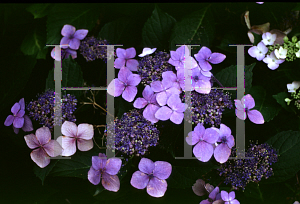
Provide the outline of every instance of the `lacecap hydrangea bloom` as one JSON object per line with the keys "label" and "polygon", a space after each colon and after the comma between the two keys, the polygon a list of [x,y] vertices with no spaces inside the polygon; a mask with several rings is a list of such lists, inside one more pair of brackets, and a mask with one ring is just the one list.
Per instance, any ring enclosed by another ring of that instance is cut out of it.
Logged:
{"label": "lacecap hydrangea bloom", "polygon": [[[53,132],[54,124],[54,103],[55,95],[54,91],[50,90],[48,90],[42,94],[38,95],[38,99],[35,101],[30,101],[26,108],[29,112],[29,116],[40,123],[40,124],[45,126],[49,128],[51,132],[52,130]],[[75,109],[76,111],[77,99],[72,95],[69,94],[62,96],[62,123],[67,120],[67,121],[74,122],[76,121],[74,113]]]}
{"label": "lacecap hydrangea bloom", "polygon": [[117,175],[121,167],[122,162],[121,159],[117,158],[113,158],[107,159],[106,155],[99,152],[99,156],[92,156],[92,165],[89,171],[88,172],[88,180],[93,184],[97,186],[100,182],[102,178],[102,185],[106,190],[116,192],[118,191],[120,187],[120,183],[119,179]]}
{"label": "lacecap hydrangea bloom", "polygon": [[158,144],[159,136],[159,131],[155,125],[152,125],[152,123],[144,118],[141,110],[134,109],[128,112],[124,113],[120,119],[116,118],[115,120],[115,124],[112,123],[107,125],[106,133],[110,132],[112,135],[114,131],[113,138],[107,138],[107,140],[112,140],[114,144],[113,146],[109,146],[109,141],[107,145],[108,148],[117,150],[127,155],[143,155],[147,153],[150,146],[155,146]]}
{"label": "lacecap hydrangea bloom", "polygon": [[76,31],[76,29],[74,26],[66,24],[62,29],[61,31],[61,35],[64,36],[61,40],[60,43],[61,46],[62,44],[62,48],[67,48],[69,47],[64,45],[69,45],[70,49],[76,50],[79,48],[80,44],[80,40],[83,40],[86,36],[88,32],[88,30],[84,29],[80,29]]}
{"label": "lacecap hydrangea bloom", "polygon": [[[225,177],[224,184],[229,184],[236,189],[240,188],[245,189],[246,185],[250,182],[259,182],[263,178],[268,178],[273,175],[273,171],[271,165],[278,161],[278,152],[269,145],[265,143],[265,144],[256,145],[252,144],[245,153],[245,157],[250,157],[253,159],[239,159],[229,160],[223,164],[221,166],[218,170],[220,172],[219,175]],[[237,149],[233,148],[231,154],[232,157],[234,157]]]}
{"label": "lacecap hydrangea bloom", "polygon": [[12,106],[11,111],[13,114],[14,115],[9,115],[6,119],[4,123],[5,126],[9,126],[13,124],[13,129],[16,134],[18,134],[20,128],[22,128],[23,131],[29,132],[33,130],[32,122],[31,121],[29,117],[30,116],[25,115],[25,105],[24,98],[22,98],[16,103]]}
{"label": "lacecap hydrangea bloom", "polygon": [[150,196],[155,197],[163,197],[167,189],[167,184],[166,179],[170,176],[172,171],[172,167],[170,163],[163,161],[158,161],[154,162],[149,159],[145,158],[142,158],[138,166],[139,170],[134,173],[133,174],[130,182],[132,186],[138,189],[142,189],[147,188],[147,192]]}

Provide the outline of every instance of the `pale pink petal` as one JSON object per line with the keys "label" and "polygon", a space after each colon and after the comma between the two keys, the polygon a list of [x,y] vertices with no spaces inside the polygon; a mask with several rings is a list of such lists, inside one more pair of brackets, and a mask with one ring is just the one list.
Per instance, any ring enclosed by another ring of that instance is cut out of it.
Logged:
{"label": "pale pink petal", "polygon": [[186,138],[186,142],[190,145],[194,145],[199,142],[199,137],[196,136],[198,135],[193,132],[195,131],[190,131],[192,132],[189,132],[187,137]]}
{"label": "pale pink petal", "polygon": [[88,172],[88,179],[92,184],[97,185],[100,183],[101,175],[100,171],[96,170],[91,166],[90,170]]}
{"label": "pale pink petal", "polygon": [[235,105],[238,110],[244,110],[245,108],[241,101],[242,100],[235,99],[234,102],[235,100]]}
{"label": "pale pink petal", "polygon": [[205,142],[205,141],[201,141],[193,148],[193,152],[194,154],[197,158],[199,160],[203,162],[205,162],[209,161],[211,157],[213,154],[213,147],[212,145]]}
{"label": "pale pink petal", "polygon": [[79,48],[80,44],[80,40],[76,38],[72,38],[74,39],[71,39],[69,43],[69,47],[74,50],[77,50]]}
{"label": "pale pink petal", "polygon": [[117,58],[116,60],[115,58],[114,67],[118,69],[119,69],[125,66],[125,61],[127,61],[123,58]]}
{"label": "pale pink petal", "polygon": [[154,163],[155,167],[153,173],[154,176],[160,179],[165,179],[169,178],[169,175],[170,177],[172,171],[172,167],[170,163],[163,161],[157,161]]}
{"label": "pale pink petal", "polygon": [[130,59],[135,57],[136,55],[136,51],[134,47],[130,47],[132,48],[127,48],[126,51],[126,59]]}
{"label": "pale pink petal", "polygon": [[107,158],[105,154],[99,153],[99,155],[97,156],[92,156],[92,166],[95,170],[99,170],[104,168],[106,164],[107,160]]}
{"label": "pale pink petal", "polygon": [[220,127],[220,131],[221,135],[223,135],[227,136],[231,135],[231,129],[225,125],[223,124],[221,124]]}
{"label": "pale pink petal", "polygon": [[105,189],[109,191],[117,192],[120,188],[120,183],[119,179],[117,175],[110,175],[106,173],[103,173],[102,178],[102,184]]}
{"label": "pale pink petal", "polygon": [[229,197],[228,199],[229,196],[227,192],[225,191],[221,191],[221,198],[225,201],[229,201]]}
{"label": "pale pink petal", "polygon": [[222,143],[220,144],[215,148],[214,152],[214,156],[216,160],[217,161],[222,164],[223,163],[225,163],[228,159],[230,155],[231,151],[229,147],[226,144]]}
{"label": "pale pink petal", "polygon": [[78,125],[77,134],[77,138],[83,139],[85,140],[89,140],[93,138],[94,134],[94,132],[93,125],[84,123]]}
{"label": "pale pink petal", "polygon": [[231,191],[228,196],[228,197],[230,201],[234,199],[235,197],[235,192],[233,191]]}
{"label": "pale pink petal", "polygon": [[154,91],[152,89],[148,84],[144,89],[142,93],[144,99],[149,100],[149,102],[154,94]]}
{"label": "pale pink petal", "polygon": [[137,93],[137,87],[133,86],[127,86],[122,94],[122,98],[127,101],[130,102],[132,102],[134,99]]}
{"label": "pale pink petal", "polygon": [[51,139],[51,133],[48,127],[42,127],[36,130],[36,134],[35,134],[37,138],[37,139],[41,145],[47,144]]}
{"label": "pale pink petal", "polygon": [[75,33],[76,29],[74,26],[66,24],[66,26],[65,24],[61,31],[61,35],[64,36],[69,37]]}
{"label": "pale pink petal", "polygon": [[128,59],[130,60],[126,60],[126,66],[129,70],[133,71],[137,71],[139,64],[139,62],[137,60],[133,59]]}
{"label": "pale pink petal", "polygon": [[61,155],[64,156],[71,156],[71,155],[75,154],[76,150],[76,140],[75,138],[71,138],[66,136],[61,136],[57,138],[57,140],[63,149],[63,151]]}
{"label": "pale pink petal", "polygon": [[180,98],[179,95],[175,94],[174,94],[170,95],[170,96],[167,101],[167,105],[173,110],[176,110],[177,105],[182,103]]}
{"label": "pale pink petal", "polygon": [[239,119],[244,120],[247,118],[246,113],[244,110],[240,110],[236,109],[235,112],[236,115]]}
{"label": "pale pink petal", "polygon": [[84,29],[80,29],[76,31],[73,37],[78,38],[76,39],[83,40],[85,38],[88,33],[88,30]]}
{"label": "pale pink petal", "polygon": [[127,67],[122,67],[119,72],[118,75],[118,79],[123,82],[126,83],[128,83],[128,77],[133,74],[132,73],[129,69],[125,68]]}
{"label": "pale pink petal", "polygon": [[51,157],[55,157],[59,155],[61,155],[62,151],[62,148],[57,141],[53,140],[52,140],[45,145],[43,147],[47,154]]}
{"label": "pale pink petal", "polygon": [[25,141],[27,145],[30,149],[33,149],[39,147],[40,145],[35,135],[34,134],[31,134],[24,136]]}
{"label": "pale pink petal", "polygon": [[38,148],[38,149],[32,151],[30,155],[32,160],[41,168],[43,168],[47,166],[50,162],[50,158],[42,148]]}
{"label": "pale pink petal", "polygon": [[171,116],[173,112],[171,109],[166,106],[164,106],[160,108],[156,111],[155,116],[158,119],[163,121],[168,120]]}
{"label": "pale pink petal", "polygon": [[229,148],[232,148],[234,146],[235,142],[234,141],[234,137],[231,135],[227,136],[226,135],[227,140],[227,144]]}
{"label": "pale pink petal", "polygon": [[165,79],[169,80],[174,82],[174,80],[175,82],[177,78],[174,72],[172,71],[166,71],[162,73],[162,78]]}
{"label": "pale pink petal", "polygon": [[117,77],[115,80],[114,78],[108,86],[107,89],[107,93],[115,97],[116,97],[120,96],[123,92],[125,88],[125,86],[123,82],[121,82]]}
{"label": "pale pink petal", "polygon": [[33,130],[33,127],[31,119],[28,117],[30,116],[24,115],[24,124],[22,128],[23,131],[28,132]]}
{"label": "pale pink petal", "polygon": [[247,95],[243,97],[244,99],[245,108],[251,109],[255,107],[255,102],[253,98],[250,94],[247,94]]}
{"label": "pale pink petal", "polygon": [[150,196],[155,197],[160,197],[164,196],[165,193],[167,189],[167,182],[165,180],[161,180],[155,177],[153,177],[149,182],[147,186],[147,192]]}
{"label": "pale pink petal", "polygon": [[213,144],[217,141],[219,137],[219,133],[215,130],[211,128],[207,128],[205,131],[204,135],[203,136],[203,140],[204,140],[209,143],[212,144]]}
{"label": "pale pink petal", "polygon": [[92,139],[88,140],[82,139],[78,139],[77,141],[78,149],[81,151],[88,151],[93,148],[93,141]]}
{"label": "pale pink petal", "polygon": [[136,86],[140,83],[141,79],[141,76],[137,74],[131,74],[130,76],[129,74],[127,81],[128,79],[127,83],[128,81],[127,85],[132,86]]}
{"label": "pale pink petal", "polygon": [[4,123],[5,126],[9,126],[13,123],[14,119],[14,116],[13,115],[9,115],[6,119]]}
{"label": "pale pink petal", "polygon": [[24,118],[22,117],[14,117],[13,126],[16,128],[22,128],[24,124]]}
{"label": "pale pink petal", "polygon": [[148,120],[153,123],[155,123],[159,121],[160,120],[156,118],[155,115],[155,114],[160,107],[156,105],[150,104],[149,103],[145,109],[144,108],[143,114],[144,118]]}
{"label": "pale pink petal", "polygon": [[149,159],[145,158],[142,158],[139,163],[138,167],[140,171],[147,174],[151,174],[153,171],[155,167],[154,162]]}
{"label": "pale pink petal", "polygon": [[170,119],[171,121],[176,124],[181,124],[183,120],[184,116],[184,113],[181,112],[181,113],[175,111],[171,114]]}
{"label": "pale pink petal", "polygon": [[199,123],[198,123],[194,129],[194,131],[193,131],[197,136],[196,137],[203,140],[204,132],[205,134],[205,129],[203,125]]}
{"label": "pale pink petal", "polygon": [[105,166],[106,172],[107,173],[111,175],[116,175],[119,171],[121,167],[122,163],[121,159],[117,158],[112,158],[108,159]]}
{"label": "pale pink petal", "polygon": [[144,98],[139,98],[141,97],[137,98],[133,104],[134,107],[140,109],[145,107],[148,103]]}
{"label": "pale pink petal", "polygon": [[247,112],[250,121],[256,124],[264,124],[264,120],[263,116],[259,111],[255,110],[250,110],[249,112],[248,110],[248,114]]}
{"label": "pale pink petal", "polygon": [[140,171],[137,171],[133,173],[132,176],[130,183],[132,186],[138,189],[142,189],[146,188],[146,187],[149,182],[149,176],[146,174]]}
{"label": "pale pink petal", "polygon": [[78,129],[76,124],[73,122],[66,121],[62,124],[61,131],[64,136],[73,137],[77,137],[77,133]]}
{"label": "pale pink petal", "polygon": [[164,90],[163,85],[162,87],[162,82],[160,81],[155,81],[150,84],[150,85],[153,91],[156,92],[160,92]]}
{"label": "pale pink petal", "polygon": [[117,48],[116,51],[117,57],[119,58],[123,58],[124,60],[126,56],[126,52],[125,49],[121,48]]}
{"label": "pale pink petal", "polygon": [[226,57],[227,56],[221,53],[215,53],[217,52],[213,53],[210,55],[209,62],[213,64],[218,64],[225,60]]}
{"label": "pale pink petal", "polygon": [[167,104],[168,96],[168,94],[164,91],[157,93],[156,98],[157,103],[161,106],[163,106]]}

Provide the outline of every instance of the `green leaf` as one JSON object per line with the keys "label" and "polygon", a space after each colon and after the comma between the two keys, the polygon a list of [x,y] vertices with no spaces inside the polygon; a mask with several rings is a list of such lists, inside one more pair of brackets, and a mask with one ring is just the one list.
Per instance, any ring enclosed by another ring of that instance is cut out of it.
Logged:
{"label": "green leaf", "polygon": [[300,169],[300,162],[299,158],[300,152],[300,132],[298,131],[294,131],[288,130],[290,131],[284,131],[279,133],[272,137],[266,142],[274,148],[278,150],[279,155],[278,160],[275,164],[271,166],[273,170],[274,174],[274,175],[269,178],[264,182],[269,183],[273,183],[282,182],[294,176]]}
{"label": "green leaf", "polygon": [[36,55],[37,60],[38,59],[46,59],[46,55],[48,50],[46,46],[45,48],[46,36],[46,34],[41,31],[41,30],[36,29],[31,32],[28,33],[24,39],[21,45],[21,51],[26,55]]}
{"label": "green leaf", "polygon": [[261,86],[255,86],[251,88],[250,93],[253,98],[254,98],[255,102],[255,106],[253,109],[257,110],[263,115],[264,119],[265,122],[269,122],[271,120],[278,114],[281,109],[281,108],[275,101],[271,96],[267,95],[266,90]]}
{"label": "green leaf", "polygon": [[[62,62],[62,77],[61,86],[64,87],[83,87],[84,80],[83,79],[83,75],[80,67],[75,60],[73,60],[70,55],[68,59],[63,59]],[[49,73],[46,82],[46,90],[49,89],[55,90],[54,72],[53,68]],[[83,94],[83,91],[77,90],[79,91],[68,91],[69,94],[75,95],[77,99]],[[62,93],[66,92],[62,90]]]}
{"label": "green leaf", "polygon": [[191,188],[196,181],[196,180],[201,178],[201,176],[212,170],[217,168],[217,166],[211,163],[206,163],[202,165],[204,166],[198,167],[188,167],[176,166],[172,166],[172,172],[170,176],[167,181],[168,185],[168,187],[175,188],[185,189],[186,188]]}
{"label": "green leaf", "polygon": [[171,32],[171,30],[175,24],[176,20],[171,16],[164,12],[157,6],[156,6],[151,16],[144,25],[142,35],[142,39],[143,47],[158,48],[156,49],[161,50],[168,45],[168,40],[170,36]]}
{"label": "green leaf", "polygon": [[76,30],[81,29],[86,29],[90,31],[95,25],[98,15],[99,17],[98,9],[97,11],[99,5],[91,4],[59,4],[54,5],[49,14],[47,20],[47,39],[46,44],[50,45],[59,44],[62,37],[61,32],[64,25],[67,24],[74,26]]}
{"label": "green leaf", "polygon": [[[226,68],[225,68],[216,74],[215,76],[221,83],[224,87],[236,87],[237,85],[237,67],[236,65],[232,65]],[[254,64],[246,65],[245,68],[245,90],[246,94],[248,94],[252,86],[252,79],[253,73],[252,71],[256,63],[252,63]]]}
{"label": "green leaf", "polygon": [[32,5],[25,9],[32,14],[33,14],[34,18],[34,19],[41,18],[47,15],[48,15],[48,14],[50,10],[53,6],[53,4],[48,3],[44,4],[46,3],[37,3]]}
{"label": "green leaf", "polygon": [[44,182],[47,175],[48,177],[48,175],[54,167],[58,161],[58,159],[52,159],[49,165],[44,168],[41,168],[36,165],[35,164],[33,170],[36,176],[41,179],[42,183],[43,186],[44,184]]}
{"label": "green leaf", "polygon": [[300,3],[295,4],[297,5],[291,10],[294,11],[300,11]]}
{"label": "green leaf", "polygon": [[122,39],[124,39],[124,36],[128,34],[128,32],[133,32],[129,29],[131,28],[133,23],[133,19],[131,18],[126,17],[124,18],[120,18],[116,20],[105,24],[100,31],[98,35],[98,38],[106,39],[107,40],[111,43],[118,44],[123,44]]}
{"label": "green leaf", "polygon": [[6,82],[1,84],[1,89],[0,93],[1,97],[0,102],[0,111],[2,111],[5,107],[9,106],[9,110],[13,105],[14,103],[18,102],[21,98],[16,98],[20,93],[26,85],[33,69],[36,63],[36,59],[30,56],[25,56],[21,53],[14,55],[11,54],[7,56],[2,56],[3,60],[2,61],[2,67],[6,69],[0,74],[0,78],[1,82]]}
{"label": "green leaf", "polygon": [[295,112],[295,110],[292,105],[291,103],[293,103],[292,101],[289,106],[288,104],[287,106],[287,101],[286,103],[285,98],[289,98],[292,96],[286,92],[281,92],[276,95],[273,95],[273,96],[280,105],[286,110],[290,112]]}
{"label": "green leaf", "polygon": [[208,7],[206,7],[189,15],[184,18],[179,22],[176,23],[172,32],[170,46],[171,50],[175,50],[179,47],[175,45],[190,44],[200,45],[209,47],[214,37],[214,23],[212,14]]}

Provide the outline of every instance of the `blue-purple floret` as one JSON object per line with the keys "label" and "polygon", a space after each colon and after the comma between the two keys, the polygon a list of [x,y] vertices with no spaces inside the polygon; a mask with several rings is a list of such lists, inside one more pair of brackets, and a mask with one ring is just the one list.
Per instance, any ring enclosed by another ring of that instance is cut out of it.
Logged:
{"label": "blue-purple floret", "polygon": [[[80,45],[79,50],[82,55],[86,60],[87,61],[93,61],[97,59],[102,59],[106,64],[107,62],[107,47],[105,46],[99,46],[102,45],[109,45],[108,41],[104,39],[105,40],[94,38],[96,37],[90,36],[92,37],[87,37],[83,40],[82,40]],[[114,51],[114,56],[116,59],[116,54]]]}
{"label": "blue-purple floret", "polygon": [[141,76],[142,80],[141,79],[142,84],[146,85],[150,85],[151,82],[155,81],[162,80],[162,73],[166,71],[175,71],[175,67],[168,63],[169,58],[170,60],[170,55],[166,52],[160,51],[156,53],[154,57],[148,55],[142,58],[139,62],[137,73]]}
{"label": "blue-purple floret", "polygon": [[[151,122],[145,119],[142,114],[141,110],[134,109],[128,112],[124,113],[121,119],[116,118],[115,121],[115,130],[114,128],[115,134],[115,145],[112,147],[108,146],[108,148],[117,150],[127,155],[144,155],[148,150],[149,146],[155,146],[158,144],[159,136],[159,131],[156,126],[151,124]],[[109,124],[105,132],[112,132],[112,124]]]}
{"label": "blue-purple floret", "polygon": [[[278,161],[278,155],[277,151],[267,144],[266,143],[259,145],[250,144],[250,147],[245,154],[246,157],[250,157],[254,159],[247,159],[229,160],[225,163],[220,166],[222,167],[218,169],[219,175],[225,177],[224,184],[231,184],[233,188],[237,189],[240,188],[244,190],[246,186],[249,182],[254,182],[258,183],[262,178],[268,179],[269,177],[273,175],[273,171],[271,165]],[[231,157],[236,156],[236,149],[232,149]]]}
{"label": "blue-purple floret", "polygon": [[[29,103],[26,108],[29,112],[29,117],[33,118],[34,120],[39,121],[39,124],[43,125],[53,131],[54,123],[54,102],[55,96],[54,91],[50,90],[48,90],[42,94],[38,94],[38,100],[29,102]],[[77,100],[73,95],[68,94],[63,96],[61,101],[62,103],[62,123],[67,120],[67,121],[74,122],[76,121],[75,115],[73,115],[74,111],[76,110]]]}
{"label": "blue-purple floret", "polygon": [[[234,106],[231,100],[231,96],[229,92],[225,92],[225,93],[221,90],[216,89],[212,89],[209,94],[203,94],[193,91],[191,93],[191,101],[192,109],[191,107],[192,119],[192,124],[193,124],[197,125],[199,123],[203,123],[208,124],[214,127],[218,127],[221,123],[222,114],[225,109],[226,108],[230,109]],[[184,95],[182,95],[182,99],[184,102]]]}

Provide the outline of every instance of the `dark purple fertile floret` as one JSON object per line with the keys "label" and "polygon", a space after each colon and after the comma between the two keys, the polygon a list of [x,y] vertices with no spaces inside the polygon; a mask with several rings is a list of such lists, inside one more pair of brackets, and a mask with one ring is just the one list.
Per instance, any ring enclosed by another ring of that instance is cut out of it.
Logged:
{"label": "dark purple fertile floret", "polygon": [[[35,101],[30,101],[26,108],[29,112],[29,116],[35,120],[40,122],[38,123],[47,127],[52,131],[53,131],[54,125],[54,102],[55,96],[54,91],[50,90],[48,90],[42,94],[38,95],[38,99]],[[65,121],[75,122],[76,120],[74,114],[75,109],[76,111],[77,100],[74,95],[67,94],[62,97],[62,124]]]}
{"label": "dark purple fertile floret", "polygon": [[165,52],[160,51],[156,53],[154,57],[150,56],[149,55],[142,58],[139,62],[137,73],[141,76],[142,80],[141,82],[146,86],[151,84],[151,82],[155,81],[162,80],[162,73],[166,71],[175,71],[175,69],[172,65],[168,63],[169,58],[170,60],[170,56],[169,54]]}
{"label": "dark purple fertile floret", "polygon": [[[192,119],[192,123],[196,125],[199,123],[202,123],[209,124],[214,127],[218,127],[221,123],[222,114],[226,107],[230,109],[234,106],[231,100],[231,96],[228,91],[224,93],[222,90],[212,89],[209,94],[202,94],[195,91],[191,91],[191,101],[192,109],[191,107]],[[182,93],[182,97],[184,100],[184,96]]]}
{"label": "dark purple fertile floret", "polygon": [[[251,144],[250,147],[245,154],[246,157],[251,157],[254,159],[245,159],[229,160],[225,163],[220,166],[222,167],[218,169],[219,175],[225,177],[224,184],[231,184],[233,188],[237,189],[240,188],[245,189],[245,186],[250,182],[254,182],[258,183],[262,178],[266,179],[273,175],[273,171],[270,166],[275,163],[278,159],[278,152],[269,145],[265,143],[264,144],[258,145]],[[234,157],[236,153],[235,147],[232,151],[231,156]]]}
{"label": "dark purple fertile floret", "polygon": [[[86,60],[87,61],[93,61],[96,59],[102,59],[106,64],[107,60],[107,47],[105,46],[100,46],[103,45],[109,45],[108,41],[106,40],[98,39],[92,36],[93,37],[88,37],[83,40],[82,40],[80,45],[79,50],[82,55]],[[114,56],[116,59],[116,54],[114,51]]]}
{"label": "dark purple fertile floret", "polygon": [[124,114],[121,119],[115,118],[115,126],[113,130],[112,124],[108,124],[106,132],[110,132],[110,134],[114,130],[115,140],[115,145],[112,147],[107,147],[110,148],[115,149],[127,155],[131,155],[133,154],[140,155],[144,155],[148,150],[149,146],[155,146],[158,144],[159,136],[159,131],[156,126],[151,124],[151,122],[147,120],[143,117],[142,110],[135,109],[125,113]]}

